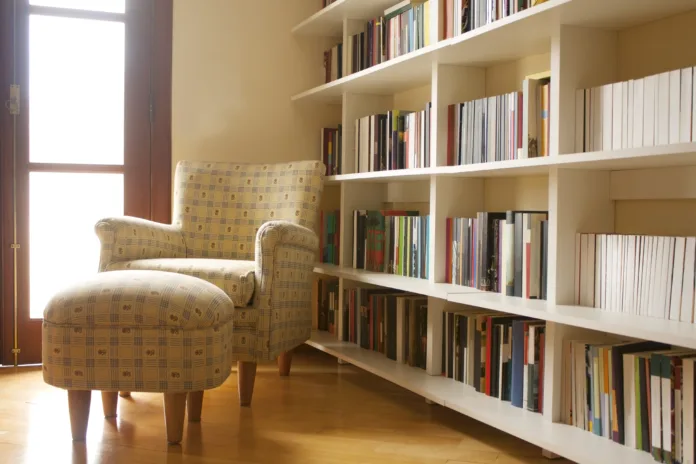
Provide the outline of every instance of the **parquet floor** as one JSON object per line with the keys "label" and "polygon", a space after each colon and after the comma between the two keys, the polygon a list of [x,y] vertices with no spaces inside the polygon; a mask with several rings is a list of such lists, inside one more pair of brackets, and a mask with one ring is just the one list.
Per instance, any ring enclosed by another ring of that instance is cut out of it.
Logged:
{"label": "parquet floor", "polygon": [[[66,392],[43,384],[40,369],[0,368],[0,463],[22,464],[103,463],[143,464],[147,463],[236,464],[269,463],[308,464],[475,464],[549,464],[538,448],[445,408],[427,405],[422,398],[352,366],[339,366],[334,358],[304,346],[294,357],[291,377],[280,378],[274,365],[259,366],[252,408],[239,408],[235,372],[220,389],[206,392],[201,424],[186,424],[181,446],[168,446],[165,439],[162,395],[135,393],[129,400],[120,399],[118,418],[103,420],[100,393],[93,393],[87,443],[75,444],[71,442]],[[559,459],[552,464],[568,463]]]}

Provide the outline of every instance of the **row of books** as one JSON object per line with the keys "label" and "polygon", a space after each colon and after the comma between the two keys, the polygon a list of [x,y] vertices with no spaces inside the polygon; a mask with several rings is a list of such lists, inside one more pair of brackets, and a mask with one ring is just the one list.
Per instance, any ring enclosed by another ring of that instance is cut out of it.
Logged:
{"label": "row of books", "polygon": [[384,45],[385,61],[396,58],[429,45],[430,41],[430,0],[422,2],[415,2],[411,0],[406,0],[385,11],[383,22],[385,24]]}
{"label": "row of books", "polygon": [[[405,0],[384,11],[384,15],[371,19],[365,23],[363,30],[347,37],[347,42],[336,46],[325,53],[325,70],[328,82],[360,71],[430,45],[430,17],[431,11],[430,0],[424,1]],[[340,60],[345,52],[346,57],[344,70],[342,64],[334,64],[336,59]]]}
{"label": "row of books", "polygon": [[463,103],[449,105],[448,112],[447,165],[463,165],[529,158],[549,155],[550,125],[549,121],[550,77],[541,79],[526,79],[523,83],[523,91],[479,99]]}
{"label": "row of books", "polygon": [[326,175],[336,175],[341,174],[342,168],[342,128],[340,123],[337,128],[323,128],[321,132],[321,157],[322,161],[326,167]]}
{"label": "row of books", "polygon": [[338,325],[339,291],[339,283],[338,279],[316,279],[313,283],[313,288],[312,311],[314,322],[318,330],[326,331],[332,334],[337,334]]}
{"label": "row of books", "polygon": [[504,213],[488,212],[477,213],[477,218],[448,218],[446,222],[446,243],[451,244],[446,251],[446,282],[528,299],[546,299],[547,291],[548,259],[548,212],[510,211]]}
{"label": "row of books", "polygon": [[635,148],[696,141],[696,80],[694,76],[696,68],[686,68],[649,76],[644,78],[609,84],[589,89],[581,89],[576,92],[576,152],[584,152]]}
{"label": "row of books", "polygon": [[576,234],[576,247],[575,304],[599,308],[609,311],[686,322],[694,322],[696,247],[696,237],[675,237],[608,234]]}
{"label": "row of books", "polygon": [[355,121],[355,173],[400,169],[430,167],[431,123],[432,115],[430,102],[423,111],[416,112],[395,110],[386,113],[367,116]]}
{"label": "row of books", "polygon": [[325,51],[324,52],[324,57],[323,61],[324,65],[324,82],[328,83],[341,78],[344,76],[343,63],[343,44],[340,43]]}
{"label": "row of books", "polygon": [[459,312],[443,312],[442,350],[442,375],[473,387],[479,392],[509,402],[514,406],[536,412],[543,412],[544,353],[545,339],[545,322],[481,310],[472,310]]}
{"label": "row of books", "polygon": [[562,421],[629,447],[651,453],[657,462],[672,463],[693,463],[696,456],[694,432],[694,392],[696,352],[654,342],[614,342],[603,339],[581,340],[564,340],[563,351],[563,390]]}
{"label": "row of books", "polygon": [[420,216],[418,211],[408,211],[386,210],[382,211],[370,210],[355,210],[353,218],[353,268],[419,278],[428,279],[429,251],[429,216]]}
{"label": "row of books", "polygon": [[343,331],[342,340],[354,343],[365,349],[382,353],[389,359],[426,370],[427,348],[427,297],[409,294],[388,289],[379,289],[351,288],[344,291]]}
{"label": "row of books", "polygon": [[449,38],[457,36],[529,8],[538,5],[548,0],[443,0],[444,12],[444,25],[443,32],[444,38]]}
{"label": "row of books", "polygon": [[320,243],[320,262],[335,265],[339,265],[340,249],[340,210],[332,211],[328,211],[320,210],[320,231],[319,235]]}

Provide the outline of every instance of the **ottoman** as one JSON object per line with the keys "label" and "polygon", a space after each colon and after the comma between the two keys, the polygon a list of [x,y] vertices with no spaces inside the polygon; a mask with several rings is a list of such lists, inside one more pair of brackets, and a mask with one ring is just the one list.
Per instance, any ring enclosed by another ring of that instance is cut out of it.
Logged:
{"label": "ottoman", "polygon": [[156,392],[164,394],[164,408],[168,442],[175,443],[181,442],[187,400],[189,421],[200,420],[204,390],[220,386],[230,375],[232,359],[233,303],[223,290],[204,280],[181,274],[157,271],[126,270],[99,273],[90,279],[62,290],[51,299],[45,309],[42,336],[43,378],[46,383],[67,390],[73,440],[85,440],[92,390],[101,391],[105,417],[116,416],[118,392]]}

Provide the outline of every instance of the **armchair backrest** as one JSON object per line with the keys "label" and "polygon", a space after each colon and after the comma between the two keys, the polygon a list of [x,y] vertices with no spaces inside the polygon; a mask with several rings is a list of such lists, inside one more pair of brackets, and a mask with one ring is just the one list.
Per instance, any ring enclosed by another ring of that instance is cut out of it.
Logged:
{"label": "armchair backrest", "polygon": [[201,257],[246,260],[253,260],[256,232],[263,223],[275,220],[284,220],[293,222],[314,230],[323,188],[324,165],[318,161],[303,161],[273,164],[252,164],[182,161],[177,164],[175,180],[174,224],[181,227],[186,241],[187,257]]}

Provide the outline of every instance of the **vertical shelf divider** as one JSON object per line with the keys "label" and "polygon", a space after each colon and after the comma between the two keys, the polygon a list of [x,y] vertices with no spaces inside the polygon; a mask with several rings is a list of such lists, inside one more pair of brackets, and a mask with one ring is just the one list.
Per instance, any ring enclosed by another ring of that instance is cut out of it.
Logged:
{"label": "vertical shelf divider", "polygon": [[432,67],[432,84],[431,88],[432,96],[431,147],[431,166],[447,166],[448,133],[448,107],[452,104],[485,97],[485,70],[480,68],[438,64],[434,63]]}

